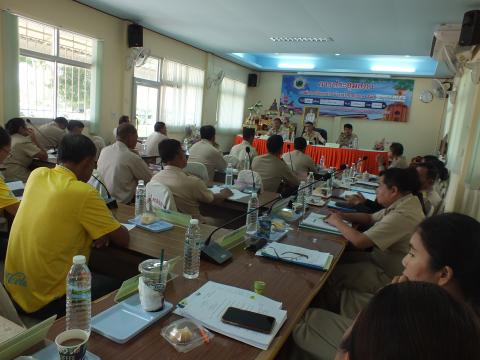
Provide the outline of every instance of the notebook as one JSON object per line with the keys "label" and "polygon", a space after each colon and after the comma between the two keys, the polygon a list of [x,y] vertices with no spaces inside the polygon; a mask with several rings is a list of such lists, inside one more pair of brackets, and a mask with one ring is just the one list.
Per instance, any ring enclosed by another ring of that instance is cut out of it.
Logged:
{"label": "notebook", "polygon": [[[326,215],[319,214],[315,213],[310,213],[305,220],[300,223],[300,227],[315,230],[322,231],[334,234],[341,235],[341,233],[336,227],[329,224],[324,221]],[[352,226],[346,222],[347,225]]]}

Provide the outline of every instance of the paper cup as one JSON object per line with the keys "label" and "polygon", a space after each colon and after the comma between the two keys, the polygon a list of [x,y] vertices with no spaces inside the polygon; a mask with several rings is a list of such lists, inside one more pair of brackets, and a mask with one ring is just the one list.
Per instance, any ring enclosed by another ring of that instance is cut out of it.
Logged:
{"label": "paper cup", "polygon": [[[55,342],[60,356],[60,360],[83,360],[85,357],[89,335],[89,333],[83,330],[79,329],[71,329],[61,333],[55,338]],[[75,344],[69,345],[68,344],[69,341],[78,340]]]}

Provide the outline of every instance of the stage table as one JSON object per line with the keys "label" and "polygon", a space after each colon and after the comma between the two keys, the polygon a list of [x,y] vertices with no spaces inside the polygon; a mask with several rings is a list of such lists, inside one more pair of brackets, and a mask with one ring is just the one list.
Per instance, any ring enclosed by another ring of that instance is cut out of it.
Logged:
{"label": "stage table", "polygon": [[[357,162],[359,158],[367,157],[362,167],[362,171],[366,170],[371,174],[378,174],[378,166],[376,161],[377,155],[383,155],[386,159],[388,152],[386,151],[380,151],[360,149],[342,148],[335,148],[316,145],[308,145],[305,153],[310,156],[311,156],[315,163],[319,165],[322,154],[325,156],[325,166],[338,168],[343,164],[348,164],[349,166],[353,163]],[[255,138],[253,144],[257,151],[258,155],[262,155],[267,153],[266,139]],[[292,152],[294,148],[293,144],[288,141],[284,141],[283,153],[288,152],[287,147],[289,143]],[[235,140],[235,144],[239,144],[243,141],[243,137],[240,135],[236,135]]]}

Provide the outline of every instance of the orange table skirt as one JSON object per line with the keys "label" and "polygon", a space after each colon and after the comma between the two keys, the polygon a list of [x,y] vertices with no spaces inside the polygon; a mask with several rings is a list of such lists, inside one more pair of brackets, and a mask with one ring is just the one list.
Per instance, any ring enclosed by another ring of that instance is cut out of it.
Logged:
{"label": "orange table skirt", "polygon": [[[305,153],[310,156],[311,156],[315,163],[319,163],[322,155],[325,155],[325,166],[338,168],[343,164],[348,164],[350,167],[352,163],[357,162],[359,158],[367,157],[367,159],[363,162],[362,171],[367,171],[371,174],[378,174],[378,166],[376,161],[377,155],[383,155],[385,159],[388,153],[385,151],[363,150],[359,149],[341,148],[335,148],[320,146],[308,145]],[[256,149],[258,154],[261,155],[267,153],[267,148],[266,144],[267,140],[263,139],[255,138],[253,145]],[[283,153],[288,152],[287,144],[290,144],[291,151],[293,151],[293,143],[286,141],[283,148]],[[243,139],[241,135],[236,135],[235,140],[235,144],[241,143]]]}

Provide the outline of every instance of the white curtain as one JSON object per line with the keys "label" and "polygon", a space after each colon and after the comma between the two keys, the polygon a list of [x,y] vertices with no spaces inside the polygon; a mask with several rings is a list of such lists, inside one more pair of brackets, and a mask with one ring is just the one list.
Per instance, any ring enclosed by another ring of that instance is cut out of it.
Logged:
{"label": "white curtain", "polygon": [[2,55],[3,59],[4,89],[4,105],[3,114],[5,122],[12,118],[20,115],[19,104],[19,55],[18,32],[18,17],[5,11],[2,11],[3,29],[2,28],[3,44]]}
{"label": "white curtain", "polygon": [[169,128],[183,128],[187,125],[196,125],[198,128],[201,124],[201,118],[203,97],[204,79],[204,71],[199,69],[168,60],[164,60],[162,67],[160,111],[160,120],[168,124]]}
{"label": "white curtain", "polygon": [[100,130],[101,110],[102,75],[103,67],[103,50],[104,42],[101,40],[96,40],[94,44],[93,61],[92,71],[90,101],[91,107],[90,131],[94,134],[99,134]]}
{"label": "white curtain", "polygon": [[224,78],[221,83],[217,119],[219,131],[236,132],[242,127],[246,91],[247,87],[244,83],[227,78]]}

